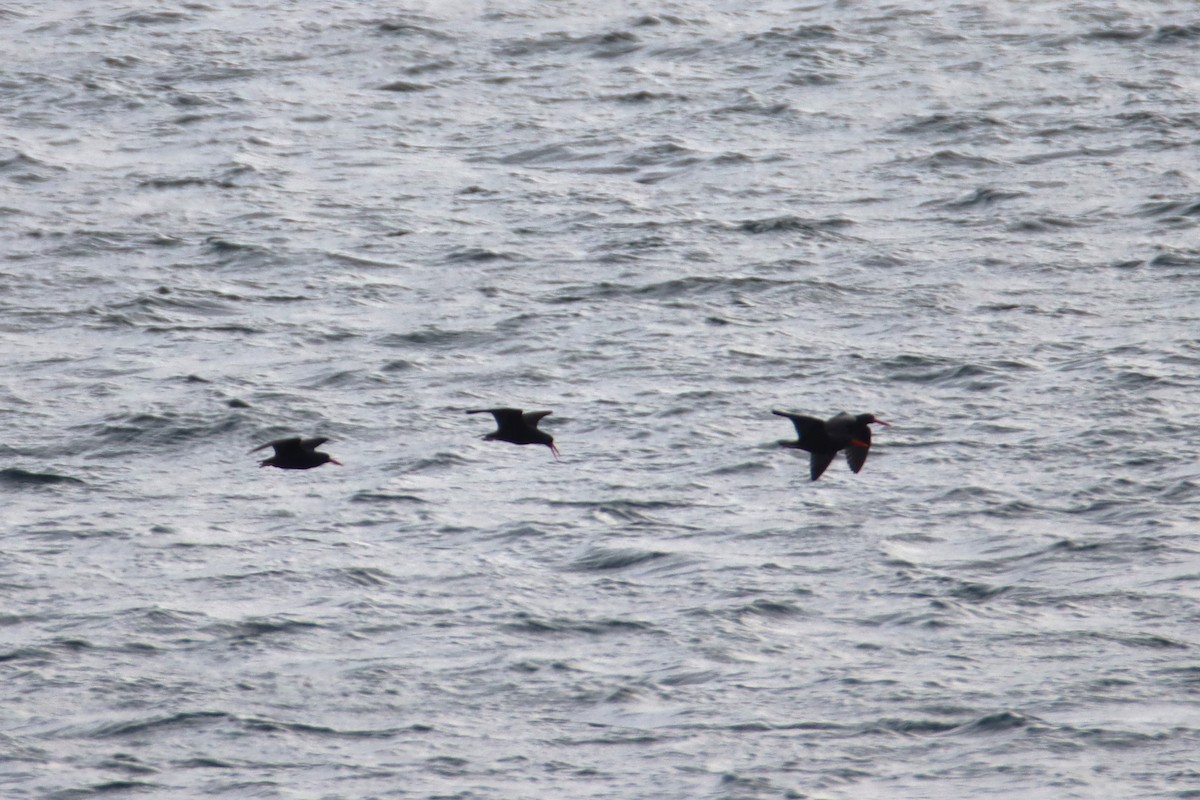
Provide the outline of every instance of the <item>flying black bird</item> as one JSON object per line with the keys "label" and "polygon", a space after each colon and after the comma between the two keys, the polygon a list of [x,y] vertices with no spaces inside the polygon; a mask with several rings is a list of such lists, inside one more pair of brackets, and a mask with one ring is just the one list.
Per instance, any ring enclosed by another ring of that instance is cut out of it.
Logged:
{"label": "flying black bird", "polygon": [[557,460],[559,455],[552,436],[539,430],[537,426],[539,421],[553,412],[549,411],[536,411],[524,412],[520,409],[510,408],[473,409],[465,412],[469,414],[490,413],[495,417],[498,428],[495,432],[485,435],[484,440],[498,440],[520,445],[531,444],[540,444],[548,446]]}
{"label": "flying black bird", "polygon": [[260,467],[271,466],[283,469],[303,470],[320,466],[328,462],[340,466],[341,462],[323,452],[317,452],[316,448],[329,440],[324,437],[303,439],[298,436],[273,441],[255,448],[248,452],[255,452],[270,447],[274,448],[274,455],[260,462]]}
{"label": "flying black bird", "polygon": [[870,424],[879,424],[891,427],[889,423],[877,419],[871,414],[860,414],[856,416],[843,412],[825,421],[812,417],[775,410],[775,415],[789,418],[794,424],[798,437],[797,442],[786,442],[785,446],[793,447],[810,452],[811,481],[816,481],[832,462],[838,451],[845,450],[848,466],[854,473],[858,473],[865,464],[871,443]]}

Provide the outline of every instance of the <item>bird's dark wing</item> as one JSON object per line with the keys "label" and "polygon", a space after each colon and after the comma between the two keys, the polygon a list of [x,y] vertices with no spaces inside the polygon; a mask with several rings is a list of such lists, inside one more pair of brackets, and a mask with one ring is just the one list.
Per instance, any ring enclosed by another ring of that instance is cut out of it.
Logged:
{"label": "bird's dark wing", "polygon": [[815,481],[819,478],[832,462],[836,454],[836,451],[819,451],[811,453],[810,464],[810,470],[811,480]]}
{"label": "bird's dark wing", "polygon": [[845,448],[847,463],[852,472],[857,473],[862,469],[867,459],[870,447],[870,432],[868,428],[863,432],[853,438],[850,445]]}
{"label": "bird's dark wing", "polygon": [[551,411],[531,411],[523,413],[522,418],[529,427],[536,428],[539,421],[553,412]]}
{"label": "bird's dark wing", "polygon": [[779,416],[788,418],[793,422],[799,440],[806,444],[813,440],[817,439],[824,430],[824,421],[811,417],[773,409],[772,413]]}
{"label": "bird's dark wing", "polygon": [[515,421],[519,423],[521,419],[522,410],[514,408],[491,408],[489,409],[484,409],[466,410],[467,414],[490,413],[496,418],[498,425],[511,424]]}
{"label": "bird's dark wing", "polygon": [[272,441],[254,448],[250,452],[255,452],[270,447],[274,448],[275,456],[288,453],[301,452],[304,448],[301,437],[297,436]]}
{"label": "bird's dark wing", "polygon": [[302,439],[299,444],[302,449],[312,451],[329,440],[327,437],[313,437],[315,438]]}
{"label": "bird's dark wing", "polygon": [[830,421],[829,427],[833,427],[836,420],[838,431],[838,443],[845,447],[848,466],[854,473],[858,473],[862,468],[867,458],[871,444],[872,435],[869,425],[844,413]]}
{"label": "bird's dark wing", "polygon": [[285,439],[277,440],[271,443],[274,449],[276,457],[290,458],[299,456],[305,452],[304,440],[298,436]]}

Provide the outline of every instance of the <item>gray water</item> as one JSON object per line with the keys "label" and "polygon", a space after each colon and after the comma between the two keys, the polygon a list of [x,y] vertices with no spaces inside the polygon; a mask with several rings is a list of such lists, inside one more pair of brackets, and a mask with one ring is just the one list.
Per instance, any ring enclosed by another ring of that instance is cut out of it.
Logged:
{"label": "gray water", "polygon": [[[1200,471],[1200,244],[1200,14],[1192,1],[879,3],[247,2],[232,4],[0,3],[0,495],[3,499],[0,629],[0,796],[7,798],[1200,798]],[[817,415],[872,412],[887,420],[860,475],[838,460],[816,484],[777,409]],[[494,404],[543,409],[562,454],[482,440],[492,421],[462,411]],[[258,468],[254,445],[294,434],[321,435],[343,465],[296,472]]]}

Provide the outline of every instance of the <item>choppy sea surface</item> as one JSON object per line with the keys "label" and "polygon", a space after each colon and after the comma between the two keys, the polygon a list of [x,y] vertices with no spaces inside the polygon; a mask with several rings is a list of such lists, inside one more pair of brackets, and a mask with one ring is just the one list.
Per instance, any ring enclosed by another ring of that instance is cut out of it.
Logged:
{"label": "choppy sea surface", "polygon": [[[100,3],[0,3],[0,796],[7,798],[700,798],[1200,798],[1200,10],[1188,2],[728,2]],[[772,408],[816,415],[871,412],[888,421],[860,475],[839,460],[814,484],[803,452],[779,447],[794,431]],[[481,440],[492,422],[464,410],[499,405],[541,409],[562,453]],[[258,468],[254,445],[296,434],[325,436],[342,465],[299,472]]]}

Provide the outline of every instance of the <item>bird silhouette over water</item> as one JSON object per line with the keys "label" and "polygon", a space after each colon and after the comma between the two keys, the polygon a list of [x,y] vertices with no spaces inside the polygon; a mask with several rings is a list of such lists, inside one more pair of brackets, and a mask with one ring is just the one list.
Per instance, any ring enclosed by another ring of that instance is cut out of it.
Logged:
{"label": "bird silhouette over water", "polygon": [[842,412],[828,420],[776,410],[772,414],[788,418],[793,422],[798,436],[797,441],[783,444],[810,452],[810,464],[811,480],[816,481],[829,466],[839,451],[845,450],[848,466],[854,473],[858,473],[865,464],[871,443],[871,424],[891,425],[870,414],[860,414],[855,416]]}
{"label": "bird silhouette over water", "polygon": [[536,411],[524,412],[520,409],[510,408],[492,408],[486,409],[467,410],[466,414],[491,413],[494,417],[498,427],[495,432],[485,435],[484,439],[489,441],[494,440],[503,441],[519,445],[540,444],[548,446],[557,460],[559,454],[552,436],[539,430],[537,426],[539,421],[553,412],[549,411]]}
{"label": "bird silhouette over water", "polygon": [[316,448],[329,440],[324,437],[320,437],[304,439],[298,436],[277,440],[264,444],[248,452],[255,452],[270,447],[274,448],[274,455],[260,462],[260,467],[272,466],[283,469],[305,470],[329,463],[341,466],[340,462],[325,452],[317,452]]}

